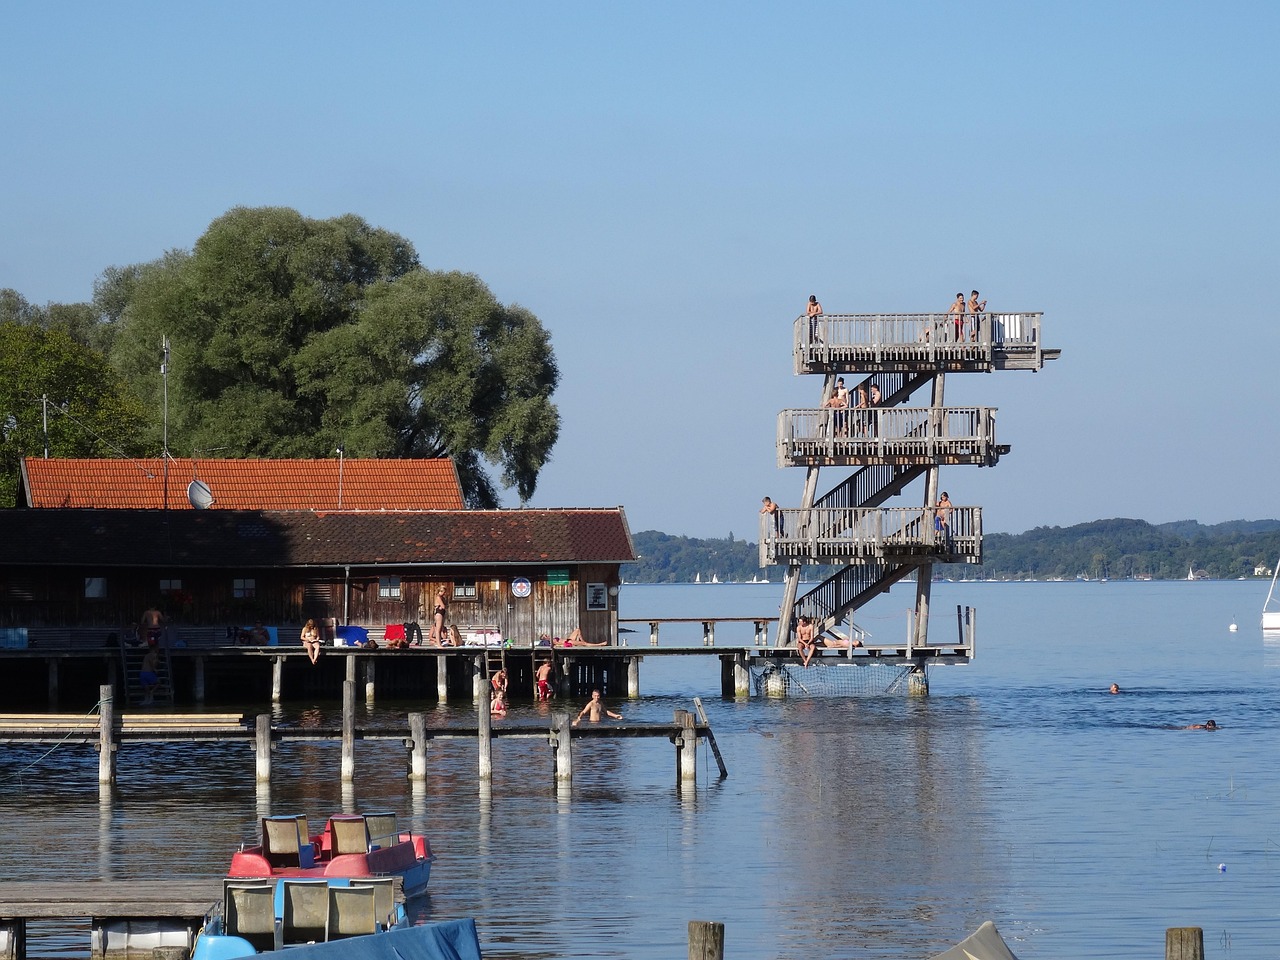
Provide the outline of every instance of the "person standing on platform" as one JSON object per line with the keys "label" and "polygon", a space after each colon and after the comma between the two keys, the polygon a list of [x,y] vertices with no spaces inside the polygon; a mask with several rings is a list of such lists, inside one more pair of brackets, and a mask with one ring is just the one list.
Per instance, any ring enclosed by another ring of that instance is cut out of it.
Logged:
{"label": "person standing on platform", "polygon": [[607,709],[601,698],[601,693],[598,689],[592,691],[591,698],[572,723],[576,726],[585,714],[593,723],[601,720],[603,715],[618,720],[624,719],[622,715]]}
{"label": "person standing on platform", "polygon": [[963,293],[957,293],[955,301],[951,304],[948,310],[948,315],[954,315],[955,340],[958,342],[964,339],[964,334],[966,307],[965,299]]}
{"label": "person standing on platform", "polygon": [[771,516],[772,524],[775,537],[781,537],[785,535],[783,519],[776,503],[772,501],[770,497],[766,496],[762,500],[763,505],[759,513]]}
{"label": "person standing on platform", "polygon": [[870,427],[870,435],[874,437],[878,435],[878,415],[875,409],[881,405],[882,401],[882,395],[878,384],[873,381],[869,386],[869,399],[868,401],[870,409],[868,415]]}
{"label": "person standing on platform", "polygon": [[834,410],[832,417],[832,436],[848,436],[848,415],[844,412],[848,406],[848,392],[844,385],[843,378],[840,378],[832,394],[824,403],[824,407]]}
{"label": "person standing on platform", "polygon": [[951,553],[953,549],[952,531],[950,522],[953,506],[946,491],[943,491],[935,508],[934,527],[947,553]]}
{"label": "person standing on platform", "polygon": [[433,612],[432,624],[428,636],[429,642],[437,646],[443,646],[445,635],[445,618],[447,610],[444,587],[440,587],[437,591]]}
{"label": "person standing on platform", "polygon": [[809,323],[809,338],[811,343],[822,344],[823,340],[821,333],[821,319],[823,315],[823,308],[817,300],[816,295],[810,295],[806,310]]}
{"label": "person standing on platform", "polygon": [[815,627],[810,618],[803,616],[798,619],[796,630],[796,641],[797,651],[801,659],[803,666],[807,668],[816,651]]}
{"label": "person standing on platform", "polygon": [[164,629],[164,616],[158,608],[153,606],[147,609],[141,616],[138,631],[139,640],[148,646],[153,647],[159,645]]}

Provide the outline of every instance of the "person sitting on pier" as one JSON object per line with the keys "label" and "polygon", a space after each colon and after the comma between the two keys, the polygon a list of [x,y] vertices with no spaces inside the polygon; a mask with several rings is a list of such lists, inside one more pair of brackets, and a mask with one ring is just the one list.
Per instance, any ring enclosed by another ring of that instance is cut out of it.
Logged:
{"label": "person sitting on pier", "polygon": [[815,628],[810,618],[803,616],[798,619],[796,630],[796,647],[803,666],[807,668],[816,651]]}
{"label": "person sitting on pier", "polygon": [[320,651],[320,632],[313,619],[308,619],[301,632],[300,638],[312,666],[316,664]]}
{"label": "person sitting on pier", "polygon": [[261,621],[256,621],[254,626],[249,632],[248,640],[250,645],[266,646],[270,644],[270,634]]}
{"label": "person sitting on pier", "polygon": [[540,702],[550,701],[554,695],[554,689],[552,684],[555,668],[553,660],[548,659],[539,664],[535,673],[536,686],[535,699]]}
{"label": "person sitting on pier", "polygon": [[463,639],[457,625],[450,625],[446,636],[440,643],[441,646],[448,646],[459,647],[463,646]]}
{"label": "person sitting on pier", "polygon": [[591,722],[599,722],[603,716],[618,720],[623,719],[622,715],[607,709],[601,698],[601,693],[598,689],[592,691],[591,698],[574,720],[572,724],[577,725],[585,714]]}

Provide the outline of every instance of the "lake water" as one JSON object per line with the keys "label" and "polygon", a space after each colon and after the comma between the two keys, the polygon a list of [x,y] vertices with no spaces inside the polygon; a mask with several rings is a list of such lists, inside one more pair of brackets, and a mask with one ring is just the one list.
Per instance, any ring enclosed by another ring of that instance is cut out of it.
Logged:
{"label": "lake water", "polygon": [[[428,833],[438,857],[420,919],[477,918],[487,958],[683,957],[689,919],[722,920],[728,958],[928,958],[991,918],[1022,958],[1160,957],[1167,926],[1202,926],[1208,958],[1269,958],[1280,954],[1280,642],[1265,643],[1257,623],[1267,584],[1256,582],[936,584],[932,631],[954,630],[956,602],[978,608],[978,656],[972,665],[931,668],[928,699],[899,696],[721,701],[716,659],[650,658],[641,665],[641,700],[610,702],[631,720],[665,720],[701,695],[731,775],[722,782],[702,750],[697,791],[675,790],[673,748],[664,740],[579,741],[572,791],[556,794],[549,747],[534,740],[496,741],[492,791],[477,789],[474,742],[444,741],[431,750],[429,783],[416,791],[405,778],[405,751],[393,744],[360,744],[354,796],[340,790],[337,746],[282,745],[270,793],[255,792],[251,754],[244,746],[125,746],[115,795],[100,800],[91,753],[8,748],[0,757],[0,812],[7,822],[0,862],[6,879],[221,876],[234,843],[251,837],[261,814],[306,811],[314,819],[345,808],[395,808],[414,829]],[[776,616],[780,585],[623,586],[620,616]],[[910,587],[878,599],[858,620],[877,639],[902,637]],[[84,955],[57,937],[31,945],[33,954]],[[337,704],[290,704],[285,718],[332,714]],[[517,703],[505,724],[542,723],[537,706]],[[371,712],[395,720],[417,704],[381,702]],[[700,640],[696,624],[687,636],[664,626],[663,643]],[[716,632],[719,643],[749,642],[750,626],[739,637],[727,625]],[[1175,729],[1210,718],[1222,725],[1217,732]],[[460,704],[438,712],[471,716]]]}

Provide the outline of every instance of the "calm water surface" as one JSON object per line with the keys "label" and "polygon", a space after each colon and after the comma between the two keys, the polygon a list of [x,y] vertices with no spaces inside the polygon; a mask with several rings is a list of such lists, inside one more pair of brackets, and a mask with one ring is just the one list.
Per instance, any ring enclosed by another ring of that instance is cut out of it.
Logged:
{"label": "calm water surface", "polygon": [[[404,749],[390,743],[360,745],[355,794],[342,795],[336,746],[281,746],[270,793],[254,791],[252,758],[246,746],[139,746],[122,750],[116,792],[98,797],[95,754],[8,748],[0,756],[0,811],[8,824],[0,865],[10,879],[221,876],[234,843],[251,837],[262,814],[391,807],[430,838],[438,856],[421,919],[476,916],[487,957],[683,957],[688,919],[723,920],[729,958],[928,957],[992,918],[1022,959],[1160,956],[1166,926],[1203,926],[1209,958],[1274,958],[1280,951],[1280,766],[1276,746],[1280,722],[1280,642],[1269,646],[1256,625],[1266,583],[1114,583],[938,584],[933,632],[954,628],[955,603],[978,607],[978,657],[971,666],[933,668],[928,700],[892,696],[735,702],[720,700],[716,659],[650,658],[641,665],[642,700],[611,703],[632,720],[667,720],[701,694],[731,774],[722,782],[704,767],[696,793],[676,793],[672,749],[666,741],[601,741],[576,744],[573,790],[558,795],[552,783],[550,748],[535,740],[496,741],[493,789],[477,788],[474,743],[442,742],[432,749],[429,783],[417,791],[406,781]],[[620,601],[622,617],[777,615],[779,585],[626,586]],[[902,636],[910,589],[881,598],[858,619],[878,640]],[[56,938],[33,946],[48,955],[84,955],[88,939]],[[282,712],[291,721],[334,714],[336,704],[290,704]],[[369,713],[396,722],[415,704],[382,702]],[[663,627],[663,643],[696,642],[696,628]],[[542,722],[533,704],[516,704],[507,724]],[[749,642],[749,627],[717,629],[719,643]],[[1217,733],[1174,729],[1209,718],[1223,726]],[[461,704],[439,713],[471,716]]]}

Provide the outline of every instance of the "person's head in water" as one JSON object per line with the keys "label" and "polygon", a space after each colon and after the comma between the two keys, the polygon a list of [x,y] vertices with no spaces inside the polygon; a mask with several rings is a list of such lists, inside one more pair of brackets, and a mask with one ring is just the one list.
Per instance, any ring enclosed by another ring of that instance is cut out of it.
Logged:
{"label": "person's head in water", "polygon": [[1208,730],[1217,730],[1217,725],[1214,719],[1210,719],[1205,722],[1204,728]]}
{"label": "person's head in water", "polygon": [[1121,691],[1118,685],[1114,682],[1110,685],[1109,690],[1109,694],[1119,694]]}

